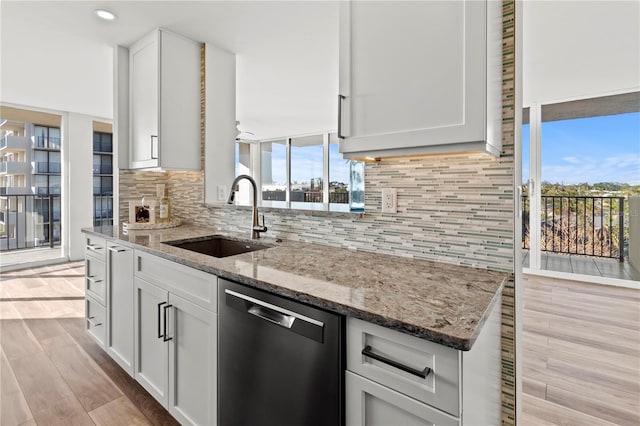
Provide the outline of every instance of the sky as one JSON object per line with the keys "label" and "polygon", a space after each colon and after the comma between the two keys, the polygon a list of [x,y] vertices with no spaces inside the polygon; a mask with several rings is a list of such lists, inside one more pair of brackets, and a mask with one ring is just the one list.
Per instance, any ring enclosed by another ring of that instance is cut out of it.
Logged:
{"label": "sky", "polygon": [[[580,183],[614,182],[627,183],[634,185],[640,184],[640,113],[625,114],[546,122],[542,123],[542,181],[553,183],[575,184]],[[524,125],[522,133],[523,145],[522,159],[523,163],[523,182],[529,179],[529,125]]]}

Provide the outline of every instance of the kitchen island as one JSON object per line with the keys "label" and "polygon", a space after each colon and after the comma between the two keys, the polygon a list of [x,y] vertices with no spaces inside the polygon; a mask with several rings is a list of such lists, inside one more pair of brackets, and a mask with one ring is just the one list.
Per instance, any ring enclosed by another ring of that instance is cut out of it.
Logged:
{"label": "kitchen island", "polygon": [[[156,362],[140,358],[145,345],[174,345],[174,349],[159,346],[145,352],[153,354],[180,350],[172,335],[169,319],[166,309],[181,309],[194,315],[193,327],[202,327],[199,334],[211,337],[202,341],[206,356],[200,360],[212,359],[202,388],[215,391],[217,306],[224,301],[216,297],[218,281],[227,280],[346,316],[345,380],[346,424],[372,425],[392,419],[421,420],[429,424],[464,424],[495,423],[499,420],[500,329],[500,297],[507,273],[292,241],[262,238],[259,242],[270,247],[221,259],[165,244],[170,241],[196,239],[222,233],[210,228],[183,225],[177,228],[130,231],[125,235],[108,226],[83,229],[87,237],[88,261],[99,262],[93,253],[103,250],[109,254],[130,251],[131,294],[136,311],[134,325],[136,331],[130,365],[136,379],[178,419],[182,423],[203,423],[215,418],[215,402],[199,420],[171,402],[170,390],[179,385],[179,381],[153,380],[139,366]],[[424,374],[402,371],[389,358],[424,369]],[[106,260],[107,279],[120,271]],[[113,336],[106,318],[106,349]],[[145,326],[142,317],[155,321],[157,304],[157,325]],[[107,287],[103,305],[109,310],[110,291]],[[87,287],[95,281],[88,270]],[[372,350],[384,354],[383,360],[377,359]],[[245,235],[232,234],[230,238],[245,239]],[[88,312],[88,332],[93,332]]]}
{"label": "kitchen island", "polygon": [[[270,237],[258,240],[274,247],[225,258],[217,258],[174,247],[163,242],[195,238],[222,233],[211,229],[188,225],[184,225],[177,228],[129,231],[127,236],[110,227],[86,228],[83,232],[143,251],[223,278],[268,291],[325,309],[371,322],[460,350],[470,350],[494,303],[498,303],[507,273],[434,262],[285,240],[278,242]],[[240,239],[247,236],[232,234]]]}

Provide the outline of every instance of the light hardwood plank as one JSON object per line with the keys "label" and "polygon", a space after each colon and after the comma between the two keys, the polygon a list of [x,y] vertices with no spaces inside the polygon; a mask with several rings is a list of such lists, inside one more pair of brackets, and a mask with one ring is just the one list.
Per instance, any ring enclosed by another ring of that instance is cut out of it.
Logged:
{"label": "light hardwood plank", "polygon": [[522,425],[577,425],[640,424],[640,290],[610,287],[549,278],[527,276],[524,281],[523,338],[523,410]]}
{"label": "light hardwood plank", "polygon": [[62,335],[67,334],[63,327],[54,319],[25,319],[24,321],[27,326],[31,331],[34,336],[40,344],[44,340],[54,337]]}
{"label": "light hardwood plank", "polygon": [[628,409],[613,397],[607,398],[605,393],[601,393],[595,394],[592,389],[586,389],[581,392],[569,391],[550,385],[547,388],[547,400],[560,405],[572,408],[576,410],[613,423],[624,426],[638,426],[640,419],[640,413],[636,408]]}
{"label": "light hardwood plank", "polygon": [[28,355],[15,359],[8,359],[12,367],[16,378],[35,419],[39,424],[41,413],[53,410],[60,399],[76,399],[72,391],[63,379],[49,358],[42,352]]}
{"label": "light hardwood plank", "polygon": [[84,411],[78,400],[73,396],[57,399],[45,410],[34,413],[35,420],[38,426],[94,426],[93,422],[86,411]]}
{"label": "light hardwood plank", "polygon": [[123,425],[138,426],[152,425],[146,418],[131,402],[127,397],[123,396],[115,400],[89,412],[90,417],[97,426],[119,426]]}
{"label": "light hardwood plank", "polygon": [[[122,394],[98,366],[76,343],[71,344],[52,344],[48,345],[51,352],[50,356],[51,360],[73,392],[85,410],[88,412],[107,403],[119,398]],[[50,340],[55,340],[59,338],[55,337]]]}
{"label": "light hardwood plank", "polygon": [[[0,300],[0,320],[20,319],[22,318],[18,311],[14,308],[14,303],[8,301]],[[2,326],[0,322],[0,331]]]}
{"label": "light hardwood plank", "polygon": [[33,419],[33,416],[16,379],[12,369],[3,351],[0,351],[0,424],[4,426],[15,426],[20,425],[28,421]]}
{"label": "light hardwood plank", "polygon": [[0,337],[0,343],[8,359],[20,358],[32,354],[42,353],[42,349],[26,324],[20,318],[15,320],[1,320],[0,325],[1,330]]}
{"label": "light hardwood plank", "polygon": [[530,378],[523,378],[522,385],[522,392],[524,393],[538,398],[545,399],[546,395],[546,389],[547,385],[544,383]]}
{"label": "light hardwood plank", "polygon": [[522,394],[523,412],[522,426],[529,426],[552,425],[571,426],[615,426],[615,424],[571,409],[542,399],[536,398],[526,394]]}
{"label": "light hardwood plank", "polygon": [[627,355],[612,351],[606,348],[587,347],[578,343],[566,341],[560,339],[550,338],[549,341],[549,346],[558,350],[564,350],[570,353],[580,354],[580,355],[596,361],[600,360],[604,362],[627,366],[636,369],[640,369],[638,365],[638,357],[631,355]]}

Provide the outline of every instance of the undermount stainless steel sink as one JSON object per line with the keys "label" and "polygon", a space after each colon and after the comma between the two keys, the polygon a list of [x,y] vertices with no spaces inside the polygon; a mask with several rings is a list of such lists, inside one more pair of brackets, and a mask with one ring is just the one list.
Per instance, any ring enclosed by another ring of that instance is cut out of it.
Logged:
{"label": "undermount stainless steel sink", "polygon": [[269,245],[259,244],[247,241],[238,240],[221,235],[213,235],[204,237],[163,242],[165,244],[184,249],[215,257],[220,258],[241,254],[264,249],[271,248]]}

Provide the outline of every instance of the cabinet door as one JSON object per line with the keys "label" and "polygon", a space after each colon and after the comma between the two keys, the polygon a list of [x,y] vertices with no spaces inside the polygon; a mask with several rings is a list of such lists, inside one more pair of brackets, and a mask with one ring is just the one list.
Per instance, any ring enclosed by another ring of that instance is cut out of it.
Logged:
{"label": "cabinet door", "polygon": [[[158,98],[159,112],[159,165],[163,168],[179,170],[201,170],[201,164],[201,65],[201,48],[199,43],[177,34],[164,30],[160,30],[161,49],[160,58],[160,94]],[[219,129],[207,129],[211,132],[217,132]],[[207,71],[217,74],[217,69]]]}
{"label": "cabinet door", "polygon": [[169,366],[169,411],[182,425],[212,425],[216,423],[217,379],[217,316],[213,313],[202,308],[180,297],[170,294],[169,303],[172,307],[169,311]]}
{"label": "cabinet door", "polygon": [[478,1],[402,2],[389,1],[373,2],[341,2],[340,21],[340,53],[339,86],[340,94],[345,96],[341,103],[341,133],[347,137],[341,144],[341,151],[345,153],[363,151],[373,152],[394,149],[413,149],[421,147],[481,141],[485,140],[486,32],[485,2]]}
{"label": "cabinet door", "polygon": [[134,377],[134,331],[131,326],[134,315],[134,257],[132,249],[113,245],[109,245],[107,255],[107,299],[106,303],[107,313],[107,333],[106,346],[108,354],[128,373]]}
{"label": "cabinet door", "polygon": [[158,55],[159,47],[158,32],[156,31],[137,42],[130,50],[130,140],[130,167],[133,169],[137,168],[154,167],[158,166],[158,129],[159,59]]}
{"label": "cabinet door", "polygon": [[458,419],[409,397],[348,371],[345,373],[346,379],[346,426],[354,426],[425,425],[460,425]]}
{"label": "cabinet door", "polygon": [[164,319],[165,307],[168,301],[168,292],[135,277],[135,291],[134,320],[135,338],[134,342],[135,358],[135,379],[157,400],[166,407],[168,400],[168,346],[161,335],[164,331],[165,327]]}

